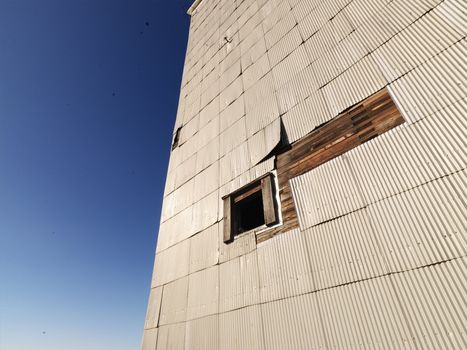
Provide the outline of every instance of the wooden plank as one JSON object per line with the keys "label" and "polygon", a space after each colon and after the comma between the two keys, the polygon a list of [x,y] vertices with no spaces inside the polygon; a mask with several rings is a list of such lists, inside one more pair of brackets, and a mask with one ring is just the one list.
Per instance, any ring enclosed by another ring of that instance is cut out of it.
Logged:
{"label": "wooden plank", "polygon": [[233,239],[232,224],[231,217],[232,201],[231,197],[227,197],[223,199],[224,203],[223,224],[223,237],[224,243],[228,243],[232,241]]}
{"label": "wooden plank", "polygon": [[233,199],[234,203],[237,203],[243,199],[261,190],[261,184],[260,182],[252,188],[241,193],[237,195],[233,196]]}
{"label": "wooden plank", "polygon": [[273,187],[272,178],[272,174],[271,176],[266,177],[261,180],[262,195],[263,203],[264,221],[267,226],[271,225],[277,222],[277,217],[276,213]]}
{"label": "wooden plank", "polygon": [[257,237],[258,243],[277,235],[298,227],[298,220],[289,180],[294,177],[301,175],[333,159],[405,122],[401,114],[387,90],[383,89],[342,113],[331,121],[284,149],[277,156],[276,161],[283,225],[260,233]]}

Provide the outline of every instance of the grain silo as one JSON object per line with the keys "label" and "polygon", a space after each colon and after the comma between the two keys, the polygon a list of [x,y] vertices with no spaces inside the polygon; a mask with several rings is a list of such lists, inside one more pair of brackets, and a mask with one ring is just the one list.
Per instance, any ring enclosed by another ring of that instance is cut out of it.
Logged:
{"label": "grain silo", "polygon": [[189,349],[341,349],[458,349],[467,349],[467,317],[466,221],[467,7],[465,0],[197,0],[190,9],[191,25],[160,224],[154,270],[143,339],[142,350]]}

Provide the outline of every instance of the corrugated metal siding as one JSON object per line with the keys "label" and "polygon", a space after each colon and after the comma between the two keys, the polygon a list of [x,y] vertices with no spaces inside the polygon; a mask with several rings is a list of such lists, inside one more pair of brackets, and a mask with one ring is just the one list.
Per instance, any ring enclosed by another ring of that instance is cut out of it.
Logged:
{"label": "corrugated metal siding", "polygon": [[185,344],[185,335],[186,323],[180,323],[176,324],[170,325],[160,327],[158,333],[157,346],[156,350],[184,350]]}
{"label": "corrugated metal siding", "polygon": [[297,295],[306,293],[314,290],[313,278],[309,259],[307,254],[304,240],[299,230],[292,231],[279,235],[258,245],[257,249],[260,284],[260,290],[261,302],[266,302],[291,297]]}
{"label": "corrugated metal siding", "polygon": [[155,350],[157,342],[158,330],[159,329],[156,328],[152,329],[144,330],[143,335],[141,350]]}
{"label": "corrugated metal siding", "polygon": [[279,350],[288,349],[302,349],[315,350],[327,348],[325,339],[322,327],[317,294],[313,293],[305,295],[264,304],[261,307],[264,323],[264,327],[266,348]]}
{"label": "corrugated metal siding", "polygon": [[328,348],[345,350],[352,349],[416,349],[410,327],[404,318],[404,311],[399,303],[398,297],[393,288],[389,276],[373,279],[329,289],[317,293],[319,306],[326,337],[328,344]]}
{"label": "corrugated metal siding", "polygon": [[[235,1],[204,0],[192,17],[175,130],[181,126],[179,146],[171,152],[162,210],[152,288],[143,338],[143,349],[171,349],[467,349],[467,318],[465,310],[467,227],[465,196],[466,181],[467,79],[467,3],[457,0],[337,0],[247,0]],[[255,233],[243,234],[228,245],[223,243],[223,197],[275,168],[275,156],[263,159],[282,140],[293,142],[385,86],[408,122],[291,181],[301,228],[276,236],[257,245]]]}
{"label": "corrugated metal siding", "polygon": [[214,315],[203,318],[187,322],[186,326],[185,345],[186,350],[219,350],[219,332],[218,315]]}
{"label": "corrugated metal siding", "polygon": [[351,168],[345,155],[336,158],[305,174],[290,180],[291,186],[299,217],[300,227],[304,229],[338,217],[361,208],[365,206],[365,202],[359,190],[359,186],[355,181]]}
{"label": "corrugated metal siding", "polygon": [[194,273],[189,276],[188,302],[187,319],[190,320],[218,313],[219,299],[219,266],[215,266],[210,268]]}
{"label": "corrugated metal siding", "polygon": [[219,316],[220,330],[219,328],[220,345],[219,350],[236,350],[240,349],[259,350],[265,349],[261,313],[259,304],[254,306],[220,314]]}
{"label": "corrugated metal siding", "polygon": [[367,202],[374,202],[460,170],[467,166],[466,147],[465,141],[467,137],[467,122],[465,118],[465,111],[467,107],[467,98],[458,103],[412,125],[399,127],[346,153],[349,160],[359,182]]}
{"label": "corrugated metal siding", "polygon": [[153,286],[160,286],[179,278],[188,275],[189,271],[189,252],[190,248],[189,241],[186,240],[156,255],[153,278]]}
{"label": "corrugated metal siding", "polygon": [[158,326],[159,317],[161,305],[163,287],[159,287],[157,288],[152,288],[150,292],[148,303],[147,312],[146,316],[145,329],[149,329],[154,328]]}
{"label": "corrugated metal siding", "polygon": [[219,312],[224,312],[259,303],[259,281],[257,255],[255,251],[231,260],[220,265],[220,295]]}
{"label": "corrugated metal siding", "polygon": [[369,206],[368,211],[374,228],[390,267],[391,271],[397,271],[411,269],[466,255],[467,251],[467,228],[465,194],[465,188],[467,188],[467,173],[464,171],[413,189]]}
{"label": "corrugated metal siding", "polygon": [[405,316],[411,325],[415,342],[420,349],[438,350],[436,349],[458,350],[467,348],[467,319],[466,296],[467,274],[467,260],[466,257],[431,266],[421,269],[413,270],[406,273],[392,275],[390,278],[393,284]]}
{"label": "corrugated metal siding", "polygon": [[383,255],[378,232],[372,226],[367,209],[362,209],[336,219],[308,229],[303,232],[317,289],[323,289],[378,276],[388,273],[387,265]]}
{"label": "corrugated metal siding", "polygon": [[215,224],[199,233],[191,238],[190,247],[190,263],[189,270],[190,274],[195,272],[217,264],[219,259],[219,241],[218,224]]}
{"label": "corrugated metal siding", "polygon": [[188,277],[185,277],[165,285],[163,292],[159,324],[161,325],[170,324],[184,321],[186,320],[187,308],[188,281]]}

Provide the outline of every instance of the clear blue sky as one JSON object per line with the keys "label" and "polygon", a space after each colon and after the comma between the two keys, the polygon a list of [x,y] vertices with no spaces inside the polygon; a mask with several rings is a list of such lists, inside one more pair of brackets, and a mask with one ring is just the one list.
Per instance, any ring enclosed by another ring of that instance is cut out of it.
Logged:
{"label": "clear blue sky", "polygon": [[190,18],[185,13],[192,0],[0,0],[0,350],[130,350],[139,348],[144,321],[172,131],[176,111]]}

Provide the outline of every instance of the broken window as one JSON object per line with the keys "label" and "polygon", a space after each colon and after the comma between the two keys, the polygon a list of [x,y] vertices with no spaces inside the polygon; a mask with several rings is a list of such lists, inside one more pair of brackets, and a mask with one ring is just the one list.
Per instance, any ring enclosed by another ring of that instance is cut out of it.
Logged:
{"label": "broken window", "polygon": [[260,179],[223,198],[224,202],[224,242],[229,242],[233,240],[236,235],[259,228],[273,225],[278,222],[277,208],[274,179],[272,174],[268,174]]}

